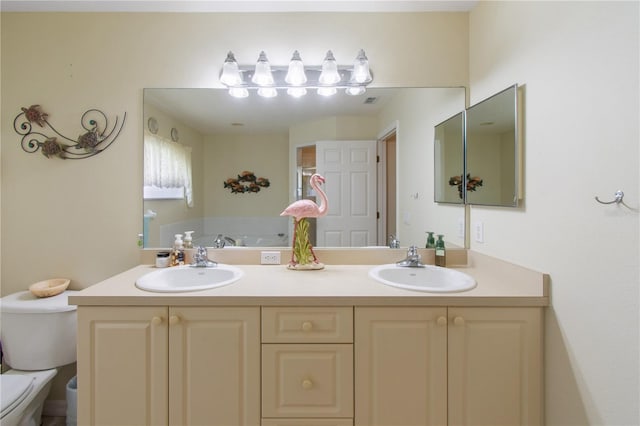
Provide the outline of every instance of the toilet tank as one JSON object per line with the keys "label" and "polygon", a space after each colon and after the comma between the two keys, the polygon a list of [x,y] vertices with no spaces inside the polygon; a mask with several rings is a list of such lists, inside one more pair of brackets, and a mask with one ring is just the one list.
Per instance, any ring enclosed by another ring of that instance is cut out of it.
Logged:
{"label": "toilet tank", "polygon": [[68,297],[74,291],[67,291],[55,296],[44,298],[37,298],[28,291],[23,291],[0,298],[0,310],[1,320],[0,337],[4,362],[14,369],[23,370],[41,370],[59,367],[76,361],[77,306],[68,305]]}

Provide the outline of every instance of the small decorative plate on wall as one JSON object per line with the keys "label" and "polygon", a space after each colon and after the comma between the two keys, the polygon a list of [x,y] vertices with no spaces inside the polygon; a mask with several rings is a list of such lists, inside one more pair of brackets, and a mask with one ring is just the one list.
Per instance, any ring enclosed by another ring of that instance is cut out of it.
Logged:
{"label": "small decorative plate on wall", "polygon": [[173,127],[171,130],[171,138],[174,142],[178,142],[179,138],[178,132],[177,128]]}
{"label": "small decorative plate on wall", "polygon": [[149,131],[153,134],[157,134],[159,127],[157,120],[153,117],[151,117],[148,119],[148,123],[147,123]]}

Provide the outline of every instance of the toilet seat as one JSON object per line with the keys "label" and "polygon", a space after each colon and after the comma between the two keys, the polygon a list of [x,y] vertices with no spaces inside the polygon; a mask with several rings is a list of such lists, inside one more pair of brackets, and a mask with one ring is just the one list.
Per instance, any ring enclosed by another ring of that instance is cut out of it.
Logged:
{"label": "toilet seat", "polygon": [[2,374],[0,377],[0,419],[4,418],[9,413],[27,397],[34,387],[35,377],[29,376]]}

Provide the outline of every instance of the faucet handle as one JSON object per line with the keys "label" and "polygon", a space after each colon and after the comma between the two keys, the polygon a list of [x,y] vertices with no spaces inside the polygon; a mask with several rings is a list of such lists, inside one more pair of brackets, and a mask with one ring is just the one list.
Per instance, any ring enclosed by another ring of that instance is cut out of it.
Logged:
{"label": "faucet handle", "polygon": [[416,256],[418,254],[417,250],[417,246],[413,245],[408,248],[408,256]]}

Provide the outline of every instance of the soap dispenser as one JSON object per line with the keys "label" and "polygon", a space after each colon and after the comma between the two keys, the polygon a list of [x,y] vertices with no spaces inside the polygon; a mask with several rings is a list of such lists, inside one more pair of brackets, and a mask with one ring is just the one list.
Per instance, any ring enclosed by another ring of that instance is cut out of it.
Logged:
{"label": "soap dispenser", "polygon": [[193,256],[196,250],[193,247],[193,240],[192,235],[194,231],[185,231],[184,242],[184,264],[193,264]]}
{"label": "soap dispenser", "polygon": [[192,240],[193,241],[192,235],[194,231],[187,231],[185,232],[184,241],[184,249],[188,249],[193,248]]}
{"label": "soap dispenser", "polygon": [[435,245],[434,232],[428,231],[425,232],[428,234],[426,243],[425,248],[429,249],[430,248],[435,248]]}
{"label": "soap dispenser", "polygon": [[174,244],[171,256],[171,266],[176,266],[184,264],[184,244],[182,238],[182,234],[175,234]]}
{"label": "soap dispenser", "polygon": [[435,243],[435,266],[446,267],[446,253],[445,244],[443,239],[443,235],[437,235],[438,239]]}

